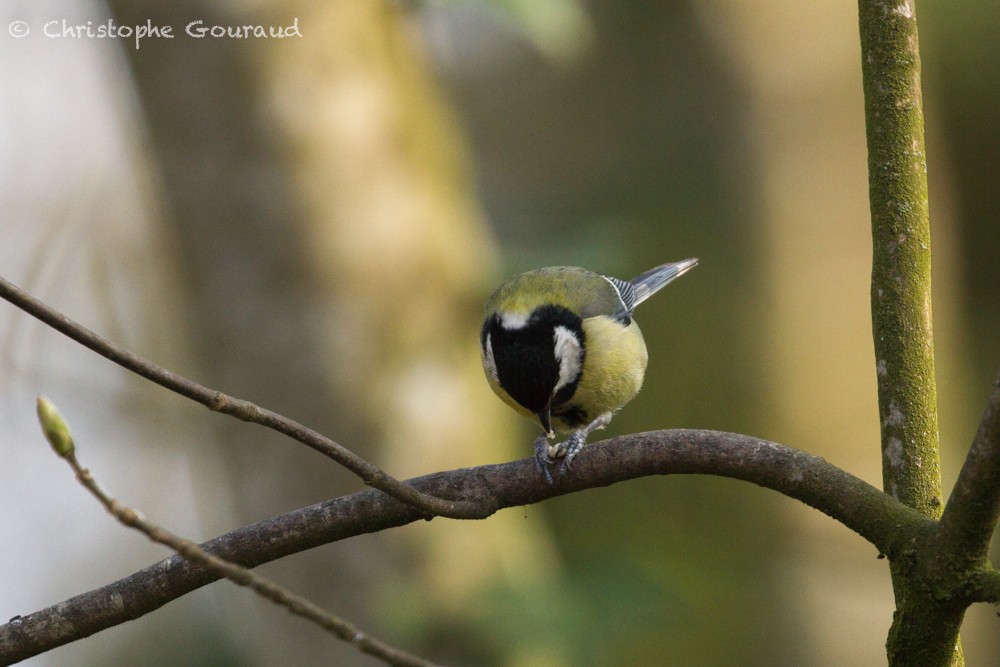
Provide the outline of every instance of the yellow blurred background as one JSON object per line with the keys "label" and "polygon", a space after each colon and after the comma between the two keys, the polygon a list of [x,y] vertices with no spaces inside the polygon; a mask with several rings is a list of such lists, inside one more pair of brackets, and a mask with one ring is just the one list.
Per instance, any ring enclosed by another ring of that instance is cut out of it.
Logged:
{"label": "yellow blurred background", "polygon": [[[501,278],[536,265],[574,264],[627,278],[661,262],[697,256],[701,266],[638,312],[651,356],[645,388],[606,434],[688,426],[753,434],[815,453],[880,487],[881,475],[868,291],[871,269],[864,125],[856,5],[782,0],[617,3],[606,0],[368,2],[48,0],[0,7],[0,273],[78,320],[177,372],[301,420],[400,477],[527,457],[534,432],[491,395],[476,350],[481,303]],[[327,546],[260,569],[390,642],[447,664],[546,667],[601,665],[881,665],[893,606],[888,566],[871,545],[825,516],[769,491],[726,479],[680,476],[646,479],[565,497],[477,522],[434,521]],[[28,613],[123,576],[164,556],[164,551],[113,524],[48,451],[34,425],[34,395],[50,394],[72,424],[83,462],[120,497],[165,526],[200,541],[274,514],[360,489],[359,482],[301,445],[206,411],[136,379],[0,303],[0,502],[0,618]],[[1000,8],[959,0],[919,5],[934,251],[934,306],[944,483],[949,490],[975,429],[997,363],[1000,155],[1000,57],[995,47]],[[141,619],[30,660],[31,665],[367,665],[375,662],[241,590],[218,582]],[[970,666],[1000,661],[996,616],[989,607],[969,612],[962,637]],[[183,28],[195,19],[207,26],[297,26],[301,36],[266,39],[192,37]],[[116,27],[170,26],[174,37],[99,37],[109,19]]]}

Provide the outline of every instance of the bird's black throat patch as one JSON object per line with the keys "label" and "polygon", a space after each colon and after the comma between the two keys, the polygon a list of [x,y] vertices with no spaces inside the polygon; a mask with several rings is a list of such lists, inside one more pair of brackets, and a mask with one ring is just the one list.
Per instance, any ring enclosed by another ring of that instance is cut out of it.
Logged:
{"label": "bird's black throat patch", "polygon": [[585,355],[585,338],[580,317],[568,309],[552,305],[545,305],[534,310],[523,327],[506,328],[500,316],[495,313],[485,321],[481,334],[481,343],[485,349],[487,336],[490,342],[499,382],[505,391],[517,402],[532,412],[543,410],[550,401],[553,408],[569,400],[577,388],[582,372],[565,385],[553,397],[553,392],[560,379],[560,363],[555,354],[555,329],[559,326],[564,327],[575,335],[580,342],[581,354]]}

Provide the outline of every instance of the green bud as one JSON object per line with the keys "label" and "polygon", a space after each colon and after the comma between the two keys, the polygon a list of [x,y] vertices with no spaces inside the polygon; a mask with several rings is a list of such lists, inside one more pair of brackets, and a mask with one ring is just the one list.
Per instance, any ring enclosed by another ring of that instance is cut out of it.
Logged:
{"label": "green bud", "polygon": [[36,403],[37,413],[44,435],[58,456],[65,458],[74,452],[74,444],[65,420],[54,404],[46,397],[38,394]]}

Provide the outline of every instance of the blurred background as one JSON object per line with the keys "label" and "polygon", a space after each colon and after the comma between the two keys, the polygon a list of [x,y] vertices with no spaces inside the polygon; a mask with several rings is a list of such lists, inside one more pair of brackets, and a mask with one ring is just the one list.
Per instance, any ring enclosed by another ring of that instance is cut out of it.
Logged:
{"label": "blurred background", "polygon": [[[606,0],[366,2],[309,3],[302,0],[50,0],[0,5],[0,273],[72,317],[175,371],[301,420],[401,477],[527,457],[534,432],[490,393],[479,366],[477,340],[481,303],[501,278],[536,265],[575,264],[627,278],[662,262],[697,256],[701,266],[644,307],[639,318],[652,356],[644,390],[606,434],[686,426],[749,433],[813,452],[880,487],[881,477],[869,303],[870,252],[864,122],[856,5],[782,0],[617,3]],[[870,545],[838,523],[777,494],[732,480],[680,476],[638,480],[468,522],[439,520],[329,545],[260,570],[394,644],[449,664],[499,666],[881,664],[893,606],[887,564]],[[0,618],[29,613],[131,573],[167,554],[111,521],[50,452],[37,431],[34,394],[49,394],[71,421],[83,463],[121,498],[172,530],[201,541],[256,520],[360,489],[360,482],[301,445],[203,409],[130,375],[0,303]],[[934,305],[944,484],[949,491],[975,429],[997,364],[1000,153],[998,5],[958,0],[919,5],[934,252]],[[135,621],[27,661],[31,665],[368,665],[377,663],[243,591],[219,582]],[[969,612],[962,634],[969,665],[997,664],[1000,642],[994,610],[980,605]],[[297,26],[301,36],[279,39],[193,38],[184,29],[195,19],[207,26]],[[99,37],[109,19],[116,27],[172,26],[173,38]]]}

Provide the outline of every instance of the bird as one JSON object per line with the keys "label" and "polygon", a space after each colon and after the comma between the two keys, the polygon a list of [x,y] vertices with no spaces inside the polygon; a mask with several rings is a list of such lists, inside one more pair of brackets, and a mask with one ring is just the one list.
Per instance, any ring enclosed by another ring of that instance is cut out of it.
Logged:
{"label": "bird", "polygon": [[[555,484],[550,468],[561,458],[557,474],[565,475],[593,431],[607,427],[615,413],[637,396],[642,385],[649,355],[641,331],[632,316],[636,307],[668,284],[699,264],[696,257],[655,267],[627,281],[574,266],[553,266],[520,273],[501,284],[486,301],[480,335],[481,360],[489,386],[511,408],[541,426],[542,432],[534,442],[535,461],[549,484]],[[555,444],[549,443],[558,433],[569,434],[565,441]]]}

